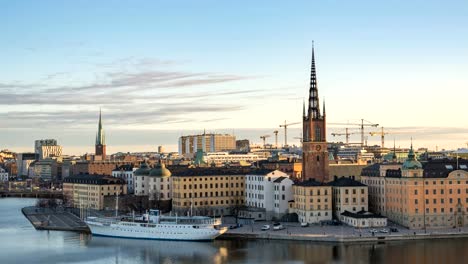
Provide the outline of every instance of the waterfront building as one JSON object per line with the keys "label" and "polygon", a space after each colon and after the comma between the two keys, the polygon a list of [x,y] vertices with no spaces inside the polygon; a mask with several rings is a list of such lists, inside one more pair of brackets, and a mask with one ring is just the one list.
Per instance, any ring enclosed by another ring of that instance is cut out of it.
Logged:
{"label": "waterfront building", "polygon": [[468,160],[430,160],[423,164],[417,160],[412,145],[404,163],[388,165],[382,164],[378,167],[374,165],[363,170],[362,180],[372,185],[380,191],[374,193],[371,198],[380,209],[379,213],[386,216],[391,220],[411,229],[444,228],[468,226]]}
{"label": "waterfront building", "polygon": [[356,213],[362,211],[368,211],[368,187],[360,182],[352,178],[340,177],[341,178],[336,178],[332,181],[328,183],[332,188],[333,206],[333,214],[336,219],[341,219],[341,214],[346,211],[353,213]]}
{"label": "waterfront building", "polygon": [[325,102],[323,106],[323,113],[321,113],[319,103],[317,80],[316,74],[314,50],[312,48],[312,55],[311,70],[309,94],[308,107],[307,114],[304,103],[303,110],[303,137],[302,141],[303,151],[303,168],[302,179],[305,180],[313,178],[321,182],[327,182],[329,179],[329,157],[327,148],[326,133],[326,121]]}
{"label": "waterfront building", "polygon": [[299,222],[304,223],[310,223],[310,224],[323,222],[332,220],[332,187],[325,183],[316,181],[315,179],[311,179],[293,184],[293,197],[294,201],[292,211],[298,215]]}
{"label": "waterfront building", "polygon": [[346,211],[342,213],[341,212],[341,217],[340,221],[345,224],[358,228],[382,227],[388,226],[387,225],[387,218],[383,216],[374,214],[369,212],[363,211],[355,213],[354,213]]}
{"label": "waterfront building", "polygon": [[244,205],[245,177],[248,173],[246,169],[218,168],[191,168],[175,172],[172,174],[172,189],[173,193],[172,210],[180,215],[210,215],[215,216],[236,214]]}
{"label": "waterfront building", "polygon": [[288,212],[288,201],[292,200],[292,186],[293,182],[287,174],[278,170],[259,170],[251,172],[245,176],[245,205],[248,207],[243,209],[240,215],[247,218],[253,218],[256,220],[270,220],[274,218],[278,219]]}
{"label": "waterfront building", "polygon": [[171,176],[172,174],[165,166],[165,164],[157,163],[154,168],[150,168],[146,162],[142,162],[141,167],[134,171],[135,187],[135,195],[140,196],[148,196],[149,200],[162,201],[167,201],[171,200],[173,196],[172,191],[172,180]]}
{"label": "waterfront building", "polygon": [[94,160],[106,160],[106,152],[105,133],[102,124],[102,118],[101,111],[100,109],[99,117],[98,130],[96,136],[95,151],[95,155]]}
{"label": "waterfront building", "polygon": [[135,184],[134,179],[134,172],[137,168],[132,164],[126,164],[128,165],[123,165],[119,166],[112,171],[112,177],[120,178],[126,181],[127,185],[127,193],[130,194],[134,194],[134,188]]}
{"label": "waterfront building", "polygon": [[104,210],[104,200],[106,196],[119,196],[127,194],[127,187],[125,181],[121,179],[102,175],[76,175],[65,178],[63,184],[63,191],[64,197],[69,200],[71,206],[77,208],[87,208],[100,210]]}
{"label": "waterfront building", "polygon": [[179,154],[188,157],[192,157],[200,150],[205,153],[210,152],[218,152],[236,150],[236,140],[235,136],[226,134],[204,134],[199,135],[195,135],[183,136],[179,138],[179,145],[178,143],[179,150]]}

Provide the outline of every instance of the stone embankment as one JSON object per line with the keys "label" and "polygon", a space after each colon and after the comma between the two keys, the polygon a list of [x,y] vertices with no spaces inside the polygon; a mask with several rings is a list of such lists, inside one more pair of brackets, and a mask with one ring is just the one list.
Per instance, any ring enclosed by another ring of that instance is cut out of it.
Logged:
{"label": "stone embankment", "polygon": [[468,238],[468,228],[454,228],[426,230],[410,230],[398,225],[398,232],[388,232],[389,228],[385,228],[387,233],[382,232],[382,228],[378,229],[377,232],[371,232],[371,229],[357,229],[347,226],[320,226],[300,227],[299,224],[290,223],[284,224],[284,229],[277,231],[271,230],[261,231],[262,224],[270,224],[271,228],[273,223],[256,223],[253,225],[246,225],[239,228],[231,229],[218,239],[246,239],[285,240],[308,241],[314,242],[345,243],[376,243],[388,241],[420,240],[437,239]]}
{"label": "stone embankment", "polygon": [[63,210],[57,209],[42,208],[34,206],[29,207],[22,208],[22,212],[25,216],[37,230],[48,230],[69,231],[82,232],[89,233],[90,231],[87,225],[80,218],[69,212]]}

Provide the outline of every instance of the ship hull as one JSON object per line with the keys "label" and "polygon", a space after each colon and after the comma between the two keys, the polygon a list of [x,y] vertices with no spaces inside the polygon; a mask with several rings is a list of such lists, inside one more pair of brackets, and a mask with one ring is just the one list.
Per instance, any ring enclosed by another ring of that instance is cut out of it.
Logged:
{"label": "ship hull", "polygon": [[137,239],[156,240],[167,240],[190,241],[211,241],[220,235],[227,231],[225,228],[217,229],[212,226],[200,226],[165,224],[155,224],[133,223],[118,223],[107,225],[101,223],[87,222],[92,234],[96,236]]}

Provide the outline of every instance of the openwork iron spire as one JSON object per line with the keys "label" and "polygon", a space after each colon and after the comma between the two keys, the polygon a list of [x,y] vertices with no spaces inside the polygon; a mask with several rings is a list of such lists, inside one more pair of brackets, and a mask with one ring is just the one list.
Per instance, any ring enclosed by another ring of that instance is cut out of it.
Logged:
{"label": "openwork iron spire", "polygon": [[319,105],[318,91],[317,84],[316,69],[315,65],[314,46],[312,41],[312,51],[311,72],[310,82],[309,97],[309,103],[308,116],[309,118],[318,119],[321,117]]}
{"label": "openwork iron spire", "polygon": [[99,117],[98,130],[96,138],[96,145],[105,145],[105,136],[104,131],[102,125],[102,117],[101,108],[100,110]]}

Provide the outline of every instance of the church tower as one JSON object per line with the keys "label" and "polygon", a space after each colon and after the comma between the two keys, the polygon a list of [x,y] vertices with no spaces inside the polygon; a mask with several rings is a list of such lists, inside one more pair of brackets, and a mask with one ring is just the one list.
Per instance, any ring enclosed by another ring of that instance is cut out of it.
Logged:
{"label": "church tower", "polygon": [[105,134],[102,126],[101,109],[99,115],[98,131],[96,136],[95,151],[95,160],[96,158],[98,159],[105,160],[106,158],[106,151]]}
{"label": "church tower", "polygon": [[312,47],[311,73],[308,106],[307,112],[304,103],[303,108],[303,165],[302,178],[303,180],[314,179],[320,182],[325,182],[329,181],[329,160],[326,137],[326,125],[325,102],[323,105],[323,115],[320,111],[315,63],[314,47]]}

